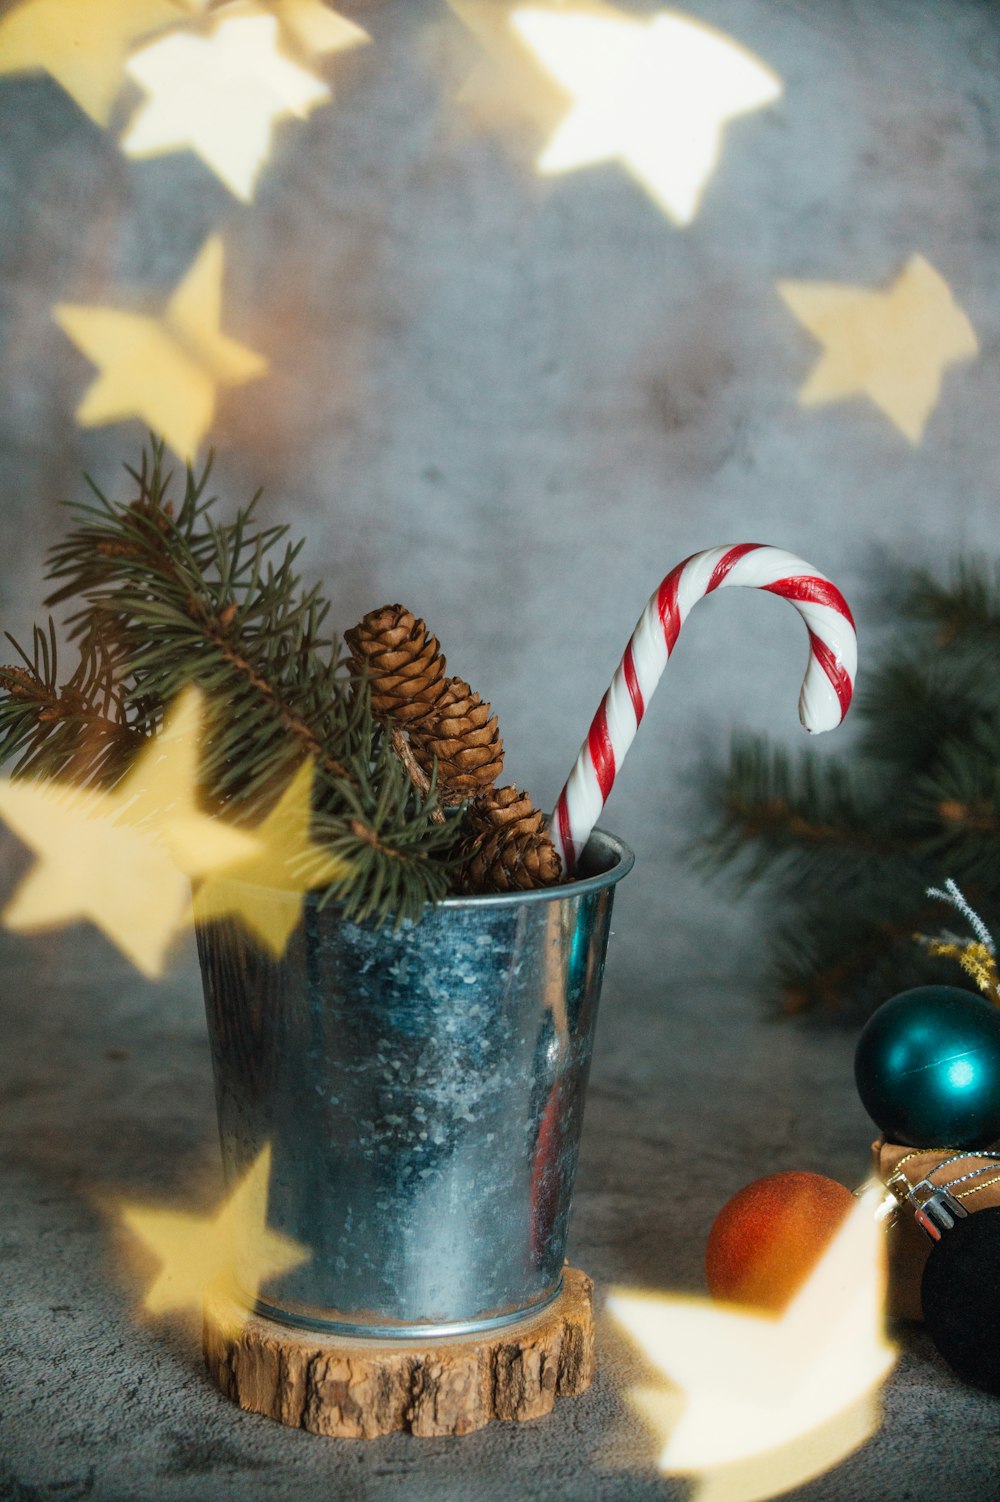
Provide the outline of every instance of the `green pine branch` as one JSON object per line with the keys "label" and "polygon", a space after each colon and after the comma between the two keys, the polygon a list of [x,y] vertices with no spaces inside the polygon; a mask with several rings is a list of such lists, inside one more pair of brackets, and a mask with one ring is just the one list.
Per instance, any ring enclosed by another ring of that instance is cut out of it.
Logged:
{"label": "green pine branch", "polygon": [[7,633],[21,664],[0,667],[0,758],[15,760],[14,775],[40,775],[69,778],[83,785],[114,780],[114,770],[133,756],[149,732],[140,709],[130,710],[116,679],[111,649],[98,633],[89,633],[80,641],[79,661],[68,679],[60,682],[58,638],[51,616],[46,630],[35,626],[30,653]]}
{"label": "green pine branch", "polygon": [[766,875],[784,888],[794,888],[818,858],[823,860],[828,872],[841,885],[851,885],[872,859],[900,855],[903,847],[882,816],[885,806],[875,781],[856,779],[842,762],[801,755],[797,761],[760,738],[738,735],[734,740],[729,768],[715,773],[709,792],[719,814],[711,842],[701,841],[690,850],[697,865],[706,873],[734,864],[738,882],[745,889]]}
{"label": "green pine branch", "polygon": [[70,505],[74,525],[48,556],[49,606],[71,605],[65,628],[80,661],[64,682],[59,673],[56,627],[36,628],[31,652],[14,644],[22,663],[0,670],[0,762],[16,758],[15,772],[109,786],[119,779],[186,685],[196,684],[207,702],[201,768],[205,802],[237,823],[252,825],[270,808],[307,756],[314,758],[314,832],[322,850],[347,858],[352,870],[324,894],[339,901],[349,915],[380,921],[417,916],[427,902],[445,895],[456,822],[443,820],[433,787],[416,786],[371,710],[366,684],[353,678],[336,639],[323,630],[331,606],[317,585],[305,589],[295,566],[302,544],[288,542],[286,527],[257,525],[256,497],[229,522],[217,521],[208,489],[209,465],[198,476],[188,469],[176,508],[161,444],[154,442],[137,468],[127,470],[134,488],[129,502],[113,502],[91,483],[92,501]]}
{"label": "green pine branch", "polygon": [[870,1014],[883,1000],[915,985],[936,983],[961,986],[965,983],[955,962],[930,956],[915,943],[916,932],[936,932],[941,926],[941,906],[922,899],[919,908],[910,901],[894,904],[889,911],[881,912],[859,903],[849,903],[834,915],[822,896],[813,894],[811,901],[798,907],[793,918],[777,921],[772,936],[771,974],[778,1007],[784,1015],[812,1014],[832,1021]]}
{"label": "green pine branch", "polygon": [[928,622],[936,627],[939,642],[945,645],[961,640],[967,648],[975,644],[977,648],[1000,644],[1000,564],[989,569],[981,559],[959,559],[954,566],[951,579],[943,582],[925,571],[914,572],[905,603],[906,610],[914,619]]}

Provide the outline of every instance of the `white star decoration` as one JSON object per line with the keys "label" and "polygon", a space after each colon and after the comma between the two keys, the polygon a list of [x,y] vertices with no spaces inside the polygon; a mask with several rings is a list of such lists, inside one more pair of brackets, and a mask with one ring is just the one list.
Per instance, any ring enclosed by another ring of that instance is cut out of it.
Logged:
{"label": "white star decoration", "polygon": [[874,1217],[882,1193],[878,1187],[862,1195],[805,1285],[778,1319],[704,1300],[619,1292],[608,1297],[607,1308],[662,1373],[681,1388],[686,1401],[676,1422],[677,1391],[644,1389],[633,1396],[646,1415],[671,1431],[659,1462],[663,1470],[700,1475],[699,1502],[749,1502],[797,1485],[839,1461],[869,1437],[878,1423],[875,1396],[895,1357],[882,1332],[884,1230]]}
{"label": "white star decoration", "polygon": [[221,18],[205,36],[176,32],[141,49],[129,60],[127,71],[149,95],[122,138],[122,148],[133,157],[147,157],[186,148],[195,151],[237,197],[250,202],[260,173],[271,150],[274,123],[289,116],[303,117],[332,97],[328,86],[310,71],[282,55],[278,47],[279,29],[275,16],[238,14]]}
{"label": "white star decoration", "polygon": [[537,163],[541,173],[557,173],[606,161],[620,161],[677,224],[688,225],[697,214],[703,190],[720,157],[723,126],[735,117],[774,102],[782,93],[782,82],[770,69],[731,39],[698,22],[663,11],[647,22],[616,14],[524,7],[512,11],[511,23],[542,64],[574,101]]}

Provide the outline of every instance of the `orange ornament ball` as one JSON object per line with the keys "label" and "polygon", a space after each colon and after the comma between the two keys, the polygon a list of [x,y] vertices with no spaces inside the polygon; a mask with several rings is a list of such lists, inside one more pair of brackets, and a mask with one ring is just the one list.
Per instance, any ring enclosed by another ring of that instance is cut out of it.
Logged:
{"label": "orange ornament ball", "polygon": [[743,1188],[726,1203],[713,1224],[706,1249],[706,1273],[709,1291],[713,1298],[741,1303],[770,1312],[780,1312],[801,1288],[856,1200],[850,1190],[830,1178],[810,1172],[788,1171],[761,1178]]}

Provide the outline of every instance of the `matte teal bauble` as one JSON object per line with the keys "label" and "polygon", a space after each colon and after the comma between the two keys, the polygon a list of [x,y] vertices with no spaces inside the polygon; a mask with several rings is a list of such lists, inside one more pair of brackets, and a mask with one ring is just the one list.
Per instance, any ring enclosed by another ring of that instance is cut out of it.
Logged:
{"label": "matte teal bauble", "polygon": [[888,1141],[915,1147],[977,1148],[1000,1138],[1000,1011],[973,993],[947,986],[925,986],[906,991],[883,1004],[871,1017],[860,1035],[855,1058],[855,1076],[861,1101]]}

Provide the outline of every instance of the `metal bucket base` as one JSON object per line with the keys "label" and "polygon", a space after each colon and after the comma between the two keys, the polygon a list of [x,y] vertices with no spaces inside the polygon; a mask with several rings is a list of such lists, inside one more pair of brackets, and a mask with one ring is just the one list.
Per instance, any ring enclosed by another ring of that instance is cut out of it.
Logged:
{"label": "metal bucket base", "polygon": [[519,1321],[474,1334],[430,1340],[365,1340],[290,1327],[246,1310],[225,1288],[209,1292],[204,1308],[203,1347],[208,1370],[222,1391],[240,1406],[297,1428],[340,1438],[372,1438],[401,1429],[423,1437],[465,1434],[496,1420],[525,1421],[550,1413],[557,1396],[575,1396],[588,1388],[595,1374],[593,1284],[587,1274],[566,1266],[561,1291],[545,1308]]}
{"label": "metal bucket base", "polygon": [[430,1343],[461,1336],[483,1334],[526,1321],[550,1306],[561,1294],[564,1282],[561,1277],[552,1292],[527,1309],[521,1308],[512,1313],[494,1316],[484,1319],[446,1324],[404,1325],[374,1324],[363,1325],[346,1321],[316,1318],[269,1304],[258,1298],[251,1305],[244,1300],[243,1307],[272,1323],[282,1324],[315,1333],[357,1339],[367,1343],[375,1341]]}

